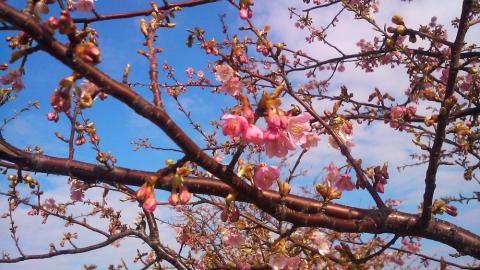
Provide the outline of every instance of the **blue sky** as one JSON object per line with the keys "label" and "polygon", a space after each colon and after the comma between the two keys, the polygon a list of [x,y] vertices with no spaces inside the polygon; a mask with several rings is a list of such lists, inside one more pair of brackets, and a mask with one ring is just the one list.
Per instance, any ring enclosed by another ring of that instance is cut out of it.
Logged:
{"label": "blue sky", "polygon": [[[25,87],[14,102],[8,103],[0,108],[0,116],[6,117],[29,101],[39,100],[41,109],[25,113],[8,125],[3,135],[8,141],[21,148],[30,145],[41,145],[47,154],[64,157],[67,153],[66,145],[54,137],[53,132],[58,131],[66,136],[68,127],[64,116],[59,123],[48,122],[45,116],[50,109],[48,98],[61,78],[68,75],[70,71],[45,53],[41,52],[30,56],[26,66]],[[132,112],[128,107],[110,97],[103,101],[96,100],[93,108],[85,110],[86,116],[94,120],[101,140],[101,150],[112,152],[118,159],[117,165],[138,169],[155,170],[163,166],[165,158],[179,158],[174,152],[165,153],[146,150],[132,151],[131,139],[148,137],[153,145],[165,147],[174,147],[170,140],[156,127]],[[363,159],[367,165],[381,165],[386,159],[391,164],[390,179],[384,198],[399,198],[405,202],[400,208],[414,213],[423,193],[424,166],[398,173],[394,168],[411,161],[409,154],[418,150],[410,145],[411,136],[394,131],[381,122],[365,129],[358,128],[354,130],[356,145],[352,150],[355,157]],[[209,60],[214,61],[197,48],[187,48],[184,42],[188,34],[186,30],[199,26],[207,30],[206,36],[221,40],[220,26],[217,14],[224,12],[231,31],[235,30],[241,23],[235,10],[224,1],[200,7],[189,8],[177,13],[175,20],[177,26],[172,29],[159,29],[156,45],[164,50],[157,58],[159,65],[166,61],[175,68],[175,75],[182,80],[186,78],[184,71],[188,66],[203,71],[214,81],[205,68]],[[100,33],[99,41],[102,57],[101,69],[119,81],[126,63],[132,64],[129,81],[146,83],[148,79],[148,60],[136,53],[135,49],[145,49],[142,45],[143,37],[139,30],[139,18],[100,22],[91,25]],[[292,20],[288,20],[287,7],[292,1],[257,1],[254,8],[254,21],[259,27],[268,24],[272,27],[270,35],[274,42],[285,41],[289,47],[300,49],[325,60],[335,53],[319,44],[305,45],[304,38],[306,33],[294,28]],[[332,83],[328,93],[337,93],[341,85],[348,85],[362,99],[375,87],[388,90],[399,96],[407,87],[407,78],[399,69],[382,68],[377,72],[366,75],[362,72],[353,70],[347,64],[347,72],[338,76]],[[432,15],[437,15],[440,21],[446,25],[459,13],[458,2],[443,0],[439,7],[435,0],[409,3],[397,1],[395,5],[383,5],[379,14],[374,16],[386,24],[393,13],[400,12],[410,25],[427,24]],[[208,121],[219,119],[223,108],[234,105],[234,98],[221,94],[211,94],[209,89],[202,89],[194,87],[180,97],[181,102],[192,112],[192,117],[208,131],[212,130]],[[308,185],[314,180],[322,177],[321,168],[332,160],[340,163],[345,161],[334,149],[327,146],[324,136],[319,147],[307,153],[303,169],[311,169],[307,177],[295,181],[296,185]],[[368,26],[354,21],[340,26],[328,36],[348,52],[358,51],[354,43],[361,37],[371,37],[373,33]],[[462,181],[462,171],[442,168],[439,175],[437,194],[455,195],[459,192],[470,192],[479,186]],[[149,8],[148,1],[131,1],[99,0],[94,2],[98,13],[110,13]],[[50,219],[47,227],[32,219],[18,217],[24,223],[23,231],[27,237],[38,235],[37,230],[57,236],[61,235],[62,225]],[[459,207],[460,213],[458,218],[441,217],[462,225],[478,233],[480,210],[470,207]],[[65,177],[47,177],[42,175],[38,178],[46,183],[43,188],[60,199],[68,199],[68,188]],[[201,136],[192,129],[171,98],[163,94],[167,109],[177,123],[185,127],[199,145],[204,146]],[[356,191],[345,194],[342,203],[365,207],[372,206],[372,201],[366,191]],[[95,152],[86,144],[76,149],[76,159],[95,163]],[[78,263],[86,262],[89,255],[54,259],[59,265],[80,268]],[[47,237],[42,237],[37,241],[25,241],[26,248],[39,252],[48,246]],[[426,242],[429,254],[437,253],[445,256],[451,249]],[[133,219],[137,210],[135,205],[118,204],[125,210],[124,220]],[[6,233],[0,235],[0,249],[11,250],[11,240]],[[107,254],[130,254],[132,250],[123,245],[120,249],[108,248]],[[328,9],[325,14],[317,13],[320,22],[327,20],[335,13],[336,9]],[[135,90],[151,100],[151,94],[147,87],[136,87]],[[3,48],[0,52],[0,62],[8,62],[9,52]],[[298,83],[305,82],[304,73],[297,73],[293,78]],[[479,33],[477,29],[466,39],[478,42]],[[45,268],[53,262],[39,261],[33,263]],[[0,229],[6,232],[8,223],[0,219]],[[33,264],[28,262],[20,264],[20,268],[29,269]],[[19,8],[24,1],[8,1]],[[165,82],[164,73],[160,72],[159,79]],[[102,258],[96,258],[97,263],[106,263]],[[0,188],[5,188],[5,181],[0,181]],[[98,192],[90,192],[91,197],[98,196]],[[74,13],[74,17],[83,17],[84,14]],[[8,33],[0,33],[1,41]],[[317,104],[320,113],[324,104]],[[58,10],[52,9],[50,14],[57,14]],[[352,19],[347,15],[340,19]],[[16,266],[8,266],[4,269],[12,269]],[[216,136],[222,141],[224,136]],[[161,193],[161,198],[165,198],[165,193]],[[2,202],[0,210],[5,209]],[[285,106],[290,107],[287,99]]]}

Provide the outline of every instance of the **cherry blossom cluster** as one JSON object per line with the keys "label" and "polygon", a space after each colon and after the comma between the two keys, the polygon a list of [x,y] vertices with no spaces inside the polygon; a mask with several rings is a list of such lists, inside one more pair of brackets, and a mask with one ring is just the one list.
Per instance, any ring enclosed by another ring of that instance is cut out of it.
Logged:
{"label": "cherry blossom cluster", "polygon": [[390,127],[397,129],[401,131],[405,129],[407,123],[411,121],[416,112],[416,106],[395,106],[390,109],[390,119],[385,121],[389,121],[390,125]]}
{"label": "cherry blossom cluster", "polygon": [[259,145],[265,145],[266,153],[267,157],[285,157],[289,150],[294,150],[296,146],[300,146],[305,149],[316,146],[320,136],[313,132],[310,124],[311,116],[307,113],[302,113],[293,111],[285,112],[279,107],[282,101],[278,98],[279,92],[284,88],[282,84],[271,94],[264,92],[258,106],[257,111],[262,111],[267,124],[267,128],[263,130],[254,124],[255,120],[255,113],[251,107],[247,97],[241,95],[242,85],[238,77],[235,76],[232,68],[228,65],[217,65],[215,75],[218,80],[222,82],[221,91],[232,95],[241,101],[241,113],[233,114],[225,114],[220,118],[225,121],[222,126],[222,132],[233,140],[240,138],[247,143],[253,143]]}

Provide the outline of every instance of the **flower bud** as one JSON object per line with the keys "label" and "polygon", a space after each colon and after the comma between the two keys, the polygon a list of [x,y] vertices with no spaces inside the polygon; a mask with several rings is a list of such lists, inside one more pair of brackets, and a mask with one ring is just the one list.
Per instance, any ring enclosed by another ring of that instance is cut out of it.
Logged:
{"label": "flower bud", "polygon": [[402,16],[398,14],[394,14],[392,17],[392,19],[391,19],[394,24],[400,25],[404,25],[404,21]]}
{"label": "flower bud", "polygon": [[176,206],[179,201],[179,200],[178,196],[176,192],[173,192],[169,195],[168,200],[169,204],[173,206]]}
{"label": "flower bud", "polygon": [[187,204],[189,202],[191,195],[190,193],[185,185],[183,185],[180,190],[179,199],[180,203],[183,204]]}

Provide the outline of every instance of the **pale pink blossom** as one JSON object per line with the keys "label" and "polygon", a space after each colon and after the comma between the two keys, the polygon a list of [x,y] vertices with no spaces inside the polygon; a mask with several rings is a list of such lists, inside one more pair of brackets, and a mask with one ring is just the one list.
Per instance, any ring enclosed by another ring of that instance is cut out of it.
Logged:
{"label": "pale pink blossom", "polygon": [[72,3],[72,8],[79,12],[90,12],[93,10],[94,6],[94,1],[92,0],[78,0],[73,2]]}
{"label": "pale pink blossom", "polygon": [[58,113],[54,111],[52,112],[48,112],[47,114],[47,118],[50,122],[51,121],[57,122],[59,118]]}
{"label": "pale pink blossom", "polygon": [[249,124],[246,118],[242,116],[229,114],[226,114],[221,117],[221,121],[222,120],[226,121],[222,124],[222,131],[224,135],[228,135],[232,139],[242,134],[247,128]]}
{"label": "pale pink blossom", "polygon": [[329,253],[330,251],[330,242],[327,237],[326,234],[320,231],[314,231],[310,236],[309,238],[312,242],[318,249],[318,253],[321,255],[325,255]]}
{"label": "pale pink blossom", "polygon": [[245,242],[245,237],[241,234],[231,229],[224,229],[222,233],[222,237],[221,239],[223,243],[224,244],[228,246],[235,247],[237,248],[242,246],[241,245]]}
{"label": "pale pink blossom", "polygon": [[420,248],[421,244],[418,242],[411,241],[407,239],[404,239],[400,242],[402,243],[402,247],[407,250],[412,252],[416,252],[420,250]]}
{"label": "pale pink blossom", "polygon": [[292,257],[288,257],[282,254],[278,253],[270,256],[269,259],[268,265],[274,270],[298,270],[301,260],[298,256]]}
{"label": "pale pink blossom", "polygon": [[239,270],[251,270],[252,268],[250,264],[246,262],[240,262],[238,265]]}
{"label": "pale pink blossom", "polygon": [[337,189],[341,191],[345,190],[350,191],[354,189],[355,188],[355,184],[351,181],[351,176],[347,174],[342,174],[337,177],[336,178],[334,183]]}
{"label": "pale pink blossom", "polygon": [[327,166],[323,168],[323,171],[327,172],[328,175],[333,175],[333,177],[335,177],[339,174],[339,170],[337,166],[332,162],[330,162]]}
{"label": "pale pink blossom", "polygon": [[300,145],[305,144],[307,141],[307,135],[308,135],[310,130],[311,130],[310,124],[309,122],[311,118],[310,114],[306,113],[302,113],[296,116],[290,117],[289,116],[288,123],[288,127],[287,129],[289,137],[293,144]]}
{"label": "pale pink blossom", "polygon": [[223,82],[220,88],[220,91],[231,95],[233,96],[237,96],[242,92],[243,84],[238,77],[233,77],[228,80]]}
{"label": "pale pink blossom", "polygon": [[185,70],[185,72],[189,78],[192,78],[193,76],[194,69],[191,67],[187,67]]}
{"label": "pale pink blossom", "polygon": [[280,174],[278,167],[274,166],[270,166],[262,165],[258,167],[257,167],[253,176],[253,179],[254,185],[260,189],[265,190],[269,189],[272,185],[275,180],[279,178]]}
{"label": "pale pink blossom", "polygon": [[282,130],[281,131],[274,129],[268,128],[264,133],[264,138],[266,151],[266,155],[270,158],[274,156],[279,157],[283,157],[287,155],[289,150],[295,150],[295,145],[292,141],[288,136],[286,132]]}
{"label": "pale pink blossom", "polygon": [[229,80],[233,77],[234,73],[234,71],[229,65],[225,64],[223,65],[219,65],[215,66],[215,78],[219,81],[224,82]]}
{"label": "pale pink blossom", "polygon": [[249,18],[248,13],[248,9],[246,8],[241,8],[239,11],[239,15],[241,19],[247,19]]}

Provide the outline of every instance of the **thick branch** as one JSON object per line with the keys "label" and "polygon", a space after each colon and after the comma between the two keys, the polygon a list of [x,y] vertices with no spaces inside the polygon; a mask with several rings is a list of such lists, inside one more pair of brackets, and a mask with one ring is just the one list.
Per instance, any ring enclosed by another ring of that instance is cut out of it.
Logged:
{"label": "thick branch", "polygon": [[[344,232],[394,233],[400,235],[413,235],[423,237],[441,242],[453,247],[459,251],[480,259],[480,237],[464,229],[444,221],[433,219],[425,231],[419,232],[414,228],[418,220],[418,216],[396,211],[368,210],[330,203],[325,206],[322,202],[311,199],[293,195],[286,195],[283,200],[288,208],[304,211],[303,215],[295,215],[290,221],[300,226],[318,226]],[[76,161],[20,151],[0,140],[0,158],[19,164],[22,169],[52,174],[69,175],[89,182],[100,181],[111,184],[120,183],[130,185],[139,186],[143,184],[146,178],[154,175],[156,173],[116,167],[111,170],[103,166]],[[233,191],[230,186],[218,180],[205,178],[186,177],[185,182],[190,192],[224,197]],[[271,191],[264,191],[265,199],[272,203],[277,204],[282,200],[278,192]],[[170,187],[171,175],[158,179],[157,188],[169,191]],[[237,199],[241,201],[252,202],[252,198],[239,193]],[[10,166],[4,162],[3,166]]]}
{"label": "thick branch", "polygon": [[[21,28],[39,43],[44,50],[103,89],[107,93],[121,101],[137,113],[149,120],[160,128],[195,162],[242,194],[247,197],[261,209],[274,216],[279,217],[298,226],[322,227],[332,229],[339,232],[393,233],[400,235],[416,235],[444,243],[453,247],[465,254],[480,258],[480,237],[466,230],[444,221],[434,220],[421,233],[414,229],[418,220],[417,216],[393,211],[388,209],[367,211],[367,215],[358,220],[350,220],[332,217],[322,214],[307,214],[283,207],[269,200],[267,194],[247,184],[239,177],[205,153],[190,139],[180,127],[173,122],[166,112],[154,106],[126,86],[114,80],[93,66],[84,62],[73,55],[69,54],[66,47],[54,39],[48,30],[33,19],[19,12],[5,3],[0,1],[0,17],[8,22]],[[66,163],[69,169],[70,164]]]}

